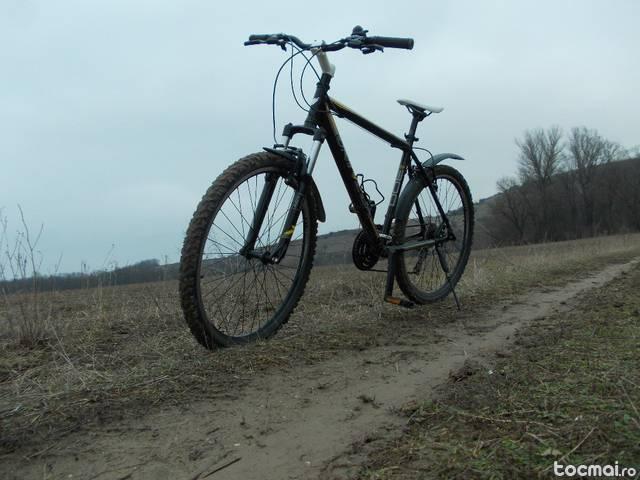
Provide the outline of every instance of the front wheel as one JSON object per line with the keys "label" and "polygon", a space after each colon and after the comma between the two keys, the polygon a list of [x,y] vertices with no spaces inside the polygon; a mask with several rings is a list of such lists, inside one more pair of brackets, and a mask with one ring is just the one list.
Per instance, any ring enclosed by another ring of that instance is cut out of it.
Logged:
{"label": "front wheel", "polygon": [[[473,203],[469,188],[463,176],[454,168],[444,165],[438,165],[433,168],[434,179],[432,184],[441,205],[448,219],[452,231],[449,231],[439,212],[431,191],[422,179],[416,176],[407,186],[398,207],[394,229],[394,244],[399,245],[405,242],[427,240],[434,240],[437,245],[398,253],[396,257],[396,278],[401,289],[408,298],[419,304],[431,303],[440,300],[449,294],[462,276],[470,254],[472,244],[474,221]],[[452,233],[456,240],[444,240]],[[449,270],[447,275],[445,268]]]}
{"label": "front wheel", "polygon": [[[220,175],[206,192],[196,210],[188,228],[182,251],[180,267],[180,297],[185,319],[193,335],[206,348],[246,343],[273,335],[288,319],[303,293],[312,265],[316,244],[317,224],[314,200],[311,194],[306,194],[297,223],[294,228],[286,255],[277,263],[267,261],[278,243],[296,190],[290,174],[294,168],[294,162],[272,154],[257,153],[239,160]],[[275,180],[275,185],[251,255],[240,253],[254,221],[254,215],[262,192],[268,183],[272,187]]]}

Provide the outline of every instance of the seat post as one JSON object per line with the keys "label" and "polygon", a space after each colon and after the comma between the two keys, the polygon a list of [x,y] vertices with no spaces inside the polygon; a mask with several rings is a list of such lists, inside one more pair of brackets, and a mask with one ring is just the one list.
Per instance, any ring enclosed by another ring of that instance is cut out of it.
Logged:
{"label": "seat post", "polygon": [[409,133],[405,134],[405,138],[409,143],[412,147],[414,142],[419,140],[415,135],[417,128],[418,123],[422,121],[428,115],[423,112],[414,109],[410,109],[412,116],[412,121],[410,126]]}

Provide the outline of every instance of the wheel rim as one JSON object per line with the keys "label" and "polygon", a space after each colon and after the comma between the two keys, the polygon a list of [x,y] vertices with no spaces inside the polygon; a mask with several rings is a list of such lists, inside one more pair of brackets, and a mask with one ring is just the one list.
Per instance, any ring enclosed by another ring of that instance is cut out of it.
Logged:
{"label": "wheel rim", "polygon": [[295,190],[285,184],[282,172],[274,168],[266,168],[251,173],[239,180],[220,203],[214,214],[203,243],[198,276],[198,295],[201,308],[210,324],[222,335],[241,341],[268,333],[268,326],[286,307],[296,287],[306,248],[306,204],[298,220],[294,234],[286,254],[279,264],[264,263],[256,258],[247,259],[239,253],[253,220],[253,215],[268,172],[278,173],[277,184],[255,244],[255,251],[260,252],[273,251],[281,233]]}
{"label": "wheel rim", "polygon": [[[464,248],[469,229],[469,218],[468,207],[465,203],[463,190],[455,178],[445,174],[436,177],[435,183],[439,200],[447,216],[456,240],[443,242],[439,247],[449,267],[449,278],[455,283],[460,273],[460,268],[464,263],[465,253]],[[429,247],[422,249],[403,253],[403,264],[410,282],[414,288],[426,295],[434,295],[439,296],[439,292],[450,288],[447,277],[442,268],[436,247]],[[439,214],[435,203],[428,188],[423,188],[418,194],[417,199],[426,229],[419,222],[418,210],[414,202],[407,218],[404,241],[428,239],[436,239],[446,237],[447,230]]]}

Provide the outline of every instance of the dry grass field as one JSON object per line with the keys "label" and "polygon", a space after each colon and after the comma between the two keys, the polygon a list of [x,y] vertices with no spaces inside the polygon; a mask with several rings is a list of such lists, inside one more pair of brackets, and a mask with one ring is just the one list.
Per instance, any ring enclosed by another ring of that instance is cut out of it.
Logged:
{"label": "dry grass field", "polygon": [[[636,265],[634,269],[602,287],[581,294],[574,311],[549,316],[518,333],[515,345],[507,352],[501,351],[489,366],[470,362],[448,379],[430,399],[406,403],[400,410],[408,422],[403,434],[370,452],[367,461],[357,477],[361,480],[392,480],[424,478],[478,479],[551,478],[554,460],[563,465],[615,465],[639,469],[640,465],[640,341],[640,266]],[[636,474],[623,478],[637,478]]]}
{"label": "dry grass field", "polygon": [[[0,303],[0,459],[36,459],[46,455],[50,448],[73,432],[86,431],[123,419],[139,417],[164,408],[232,396],[257,376],[320,363],[343,353],[364,351],[382,345],[410,345],[417,339],[421,342],[440,326],[456,323],[458,314],[452,299],[409,311],[381,303],[384,274],[360,272],[351,266],[322,266],[314,269],[304,297],[289,323],[271,340],[244,347],[208,352],[195,343],[183,322],[174,282],[44,293],[40,299],[46,325],[45,341],[28,349],[17,342],[16,325],[20,318],[17,305],[30,299],[10,296]],[[457,290],[465,311],[480,315],[499,302],[506,302],[530,290],[557,287],[607,265],[626,262],[640,254],[640,235],[634,234],[556,243],[475,251]]]}

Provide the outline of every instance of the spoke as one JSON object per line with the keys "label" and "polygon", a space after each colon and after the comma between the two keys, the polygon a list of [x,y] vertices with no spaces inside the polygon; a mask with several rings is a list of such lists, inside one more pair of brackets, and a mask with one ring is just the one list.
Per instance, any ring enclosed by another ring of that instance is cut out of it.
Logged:
{"label": "spoke", "polygon": [[273,306],[269,299],[269,296],[266,289],[265,288],[266,274],[264,266],[263,267],[262,271],[263,275],[263,280],[261,283],[259,279],[259,273],[257,277],[258,278],[258,282],[265,296],[265,300],[269,303],[274,310],[274,311],[277,310]]}
{"label": "spoke", "polygon": [[228,237],[242,248],[243,245],[232,237],[224,230],[220,227],[214,223],[211,225],[214,226],[217,228]]}
{"label": "spoke", "polygon": [[[223,248],[230,248],[229,246],[221,243],[215,240],[208,236],[207,239],[207,241],[212,243],[216,245],[218,249],[218,253],[222,255],[222,251],[220,250],[221,246]],[[233,252],[234,254],[238,252]]]}
{"label": "spoke", "polygon": [[[260,286],[262,292],[265,296],[265,300],[268,301],[268,295],[264,287],[264,283],[260,282],[259,275],[259,273],[255,272],[255,268],[254,270],[254,274],[256,279],[256,284]],[[252,330],[254,330],[255,319],[256,315],[254,315],[254,318],[251,327]],[[256,303],[256,314],[261,302]],[[265,305],[266,307],[266,302]]]}
{"label": "spoke", "polygon": [[[245,308],[245,292],[250,288],[256,283],[255,275],[247,288],[246,283],[243,279],[243,293],[242,312],[242,316],[236,320],[233,330],[228,333],[235,335],[238,330],[238,325],[241,321],[240,330],[240,334],[244,334],[244,322],[245,314],[244,316]],[[245,276],[246,279],[246,273]],[[234,309],[235,311],[235,306]]]}
{"label": "spoke", "polygon": [[[277,269],[274,268],[274,271],[283,276],[292,282],[294,282],[294,278],[290,277],[280,270],[279,268]],[[287,267],[291,269],[293,268],[291,267]],[[280,264],[279,267],[281,266]]]}
{"label": "spoke", "polygon": [[244,224],[246,223],[250,230],[251,226],[249,223],[245,218],[242,212],[242,208],[241,203],[239,192],[239,186],[236,190],[240,207],[237,206],[230,197],[228,199],[235,209],[240,215],[242,221],[240,223],[242,230],[242,234],[241,234],[243,239],[247,237],[246,236],[244,228]]}
{"label": "spoke", "polygon": [[[240,189],[238,188],[237,187],[236,191],[239,207],[239,212],[242,220],[246,222],[248,224],[244,218],[244,216],[242,212],[242,204],[240,194]],[[245,230],[244,229],[244,223],[241,223],[242,230],[243,234],[243,238],[246,238]],[[235,203],[231,203],[236,207]]]}
{"label": "spoke", "polygon": [[224,256],[234,256],[238,255],[238,252],[225,252],[219,251],[217,252],[203,252],[203,255],[216,254]]}
{"label": "spoke", "polygon": [[281,303],[283,299],[283,296],[280,290],[280,285],[282,285],[284,289],[285,286],[280,281],[277,276],[275,272],[271,267],[272,266],[268,266],[267,268],[276,282],[275,284]]}
{"label": "spoke", "polygon": [[[280,215],[276,221],[277,222],[278,222],[282,219],[288,214],[288,210],[286,211]],[[260,235],[259,239],[263,239],[262,238],[266,232],[266,231],[261,235]]]}
{"label": "spoke", "polygon": [[[232,284],[223,292],[221,296],[227,295],[225,294],[228,293],[230,289],[234,287],[240,280],[241,279],[238,279]],[[208,296],[216,290],[213,290],[203,295],[203,298],[207,296]]]}
{"label": "spoke", "polygon": [[[271,244],[269,240],[271,239],[271,227],[269,229],[264,231],[260,237],[261,238],[266,234],[268,233],[267,237],[268,237],[267,245]],[[281,220],[286,217],[289,212],[289,208],[281,214],[275,222],[275,223],[279,222]],[[282,232],[282,228],[277,232]],[[270,222],[269,221],[270,225],[274,223],[274,222]],[[275,216],[275,212],[274,210],[273,216]],[[277,238],[280,238],[279,234]]]}
{"label": "spoke", "polygon": [[[287,291],[291,288],[293,287],[294,283],[295,283],[293,278],[289,277],[282,272],[270,265],[270,269],[273,273],[279,284]],[[286,288],[286,284],[282,282],[281,277],[283,277],[291,282],[291,286]]]}
{"label": "spoke", "polygon": [[245,238],[243,235],[237,228],[234,224],[228,217],[225,212],[221,209],[220,212],[229,222],[230,224],[239,236],[244,239]]}

